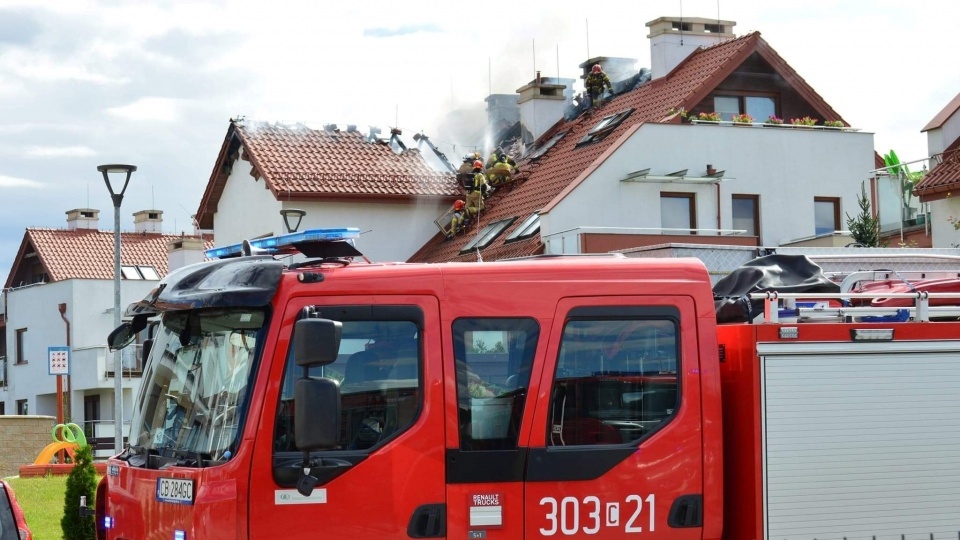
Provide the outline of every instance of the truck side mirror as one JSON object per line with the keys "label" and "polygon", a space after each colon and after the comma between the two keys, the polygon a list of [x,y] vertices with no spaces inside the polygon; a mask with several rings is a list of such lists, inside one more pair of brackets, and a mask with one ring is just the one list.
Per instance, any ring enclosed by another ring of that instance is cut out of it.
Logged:
{"label": "truck side mirror", "polygon": [[294,356],[297,365],[303,367],[322,366],[332,363],[337,360],[341,338],[342,322],[325,319],[303,319],[296,322],[294,334]]}
{"label": "truck side mirror", "polygon": [[335,380],[324,378],[302,378],[295,382],[294,395],[296,412],[294,422],[295,443],[299,450],[306,452],[329,449],[337,446],[340,433],[340,393],[339,384]]}
{"label": "truck side mirror", "polygon": [[124,348],[134,341],[137,334],[146,328],[148,316],[144,315],[136,315],[132,321],[123,323],[112,331],[109,335],[107,340],[110,351],[116,351]]}

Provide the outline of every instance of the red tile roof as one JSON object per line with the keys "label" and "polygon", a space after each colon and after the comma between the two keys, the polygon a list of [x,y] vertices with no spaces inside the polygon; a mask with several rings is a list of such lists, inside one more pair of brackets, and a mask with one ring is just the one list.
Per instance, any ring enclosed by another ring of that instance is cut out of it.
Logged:
{"label": "red tile roof", "polygon": [[240,155],[252,164],[254,177],[262,179],[276,198],[317,200],[333,198],[385,199],[452,198],[458,194],[455,175],[438,172],[431,168],[417,149],[409,149],[397,154],[389,145],[379,142],[371,142],[360,132],[315,130],[302,125],[289,126],[245,121],[232,121],[201,202],[197,217],[201,227],[212,228],[214,215],[234,160]]}
{"label": "red tile roof", "polygon": [[[28,228],[7,280],[6,287],[14,286],[20,264],[26,256],[35,253],[51,283],[71,279],[114,280],[114,232],[89,229],[68,229]],[[180,235],[153,233],[121,232],[121,265],[152,266],[162,278],[168,271],[168,256],[167,243],[184,237]],[[213,248],[213,241],[205,239],[205,249]]]}
{"label": "red tile roof", "polygon": [[[586,177],[588,170],[602,164],[603,156],[628,131],[643,123],[680,123],[680,117],[666,114],[671,108],[692,110],[752,54],[757,53],[765,60],[824,118],[841,118],[761,37],[759,31],[694,52],[668,75],[615,98],[603,106],[603,111],[585,114],[568,122],[561,122],[541,137],[542,142],[562,131],[568,131],[567,135],[533,164],[528,160],[519,162],[521,172],[516,183],[486,200],[486,213],[481,215],[481,226],[514,216],[519,218],[485,249],[479,253],[485,261],[542,253],[543,246],[538,235],[526,240],[504,244],[504,240],[523,220],[534,212],[548,209]],[[449,241],[439,234],[411,257],[410,262],[476,261],[476,253],[458,254],[469,238],[461,235]],[[577,147],[577,143],[605,116],[633,108],[633,112],[606,137],[597,142]]]}
{"label": "red tile roof", "polygon": [[940,162],[931,169],[914,189],[914,193],[920,198],[921,202],[928,202],[947,198],[953,193],[960,194],[960,138],[958,138],[942,153],[934,156],[934,160]]}
{"label": "red tile roof", "polygon": [[960,107],[960,94],[958,94],[920,131],[923,132],[941,127]]}

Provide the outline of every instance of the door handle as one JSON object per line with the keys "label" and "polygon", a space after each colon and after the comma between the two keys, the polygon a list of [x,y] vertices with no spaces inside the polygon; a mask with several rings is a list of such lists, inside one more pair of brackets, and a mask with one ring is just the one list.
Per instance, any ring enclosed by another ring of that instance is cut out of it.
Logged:
{"label": "door handle", "polygon": [[426,504],[418,507],[414,512],[409,523],[407,533],[410,538],[441,538],[446,536],[445,504]]}
{"label": "door handle", "polygon": [[673,503],[668,518],[668,526],[675,528],[680,528],[701,527],[703,522],[703,507],[702,494],[693,494],[679,496]]}

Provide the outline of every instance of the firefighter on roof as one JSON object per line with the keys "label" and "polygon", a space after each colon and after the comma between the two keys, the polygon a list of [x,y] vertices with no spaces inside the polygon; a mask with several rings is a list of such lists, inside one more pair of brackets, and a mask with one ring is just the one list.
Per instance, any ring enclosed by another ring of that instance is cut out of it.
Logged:
{"label": "firefighter on roof", "polygon": [[465,204],[463,200],[455,200],[453,207],[453,213],[450,225],[450,232],[448,233],[448,237],[452,237],[461,231],[467,217],[465,211]]}
{"label": "firefighter on roof", "polygon": [[511,181],[513,174],[517,172],[514,160],[502,151],[498,156],[496,162],[487,170],[488,180],[491,185],[496,187]]}
{"label": "firefighter on roof", "polygon": [[585,86],[590,97],[592,106],[598,107],[602,106],[602,97],[604,93],[604,89],[608,90],[612,92],[612,85],[608,76],[604,73],[600,64],[594,64],[590,74],[586,77]]}
{"label": "firefighter on roof", "polygon": [[483,172],[483,162],[479,160],[475,160],[473,166],[473,175],[472,180],[469,184],[465,186],[467,192],[465,208],[467,219],[476,215],[484,208],[483,199],[489,189],[489,185],[486,176]]}

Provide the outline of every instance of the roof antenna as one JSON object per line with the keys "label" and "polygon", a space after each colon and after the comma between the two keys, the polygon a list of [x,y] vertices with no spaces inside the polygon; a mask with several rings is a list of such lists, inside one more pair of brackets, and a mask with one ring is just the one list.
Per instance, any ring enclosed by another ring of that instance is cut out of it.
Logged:
{"label": "roof antenna", "polygon": [[[717,20],[718,34],[723,34],[722,26],[721,28],[720,7],[720,0],[717,0]],[[724,39],[719,35],[718,36],[718,42],[722,41]]]}
{"label": "roof antenna", "polygon": [[[532,42],[533,67],[534,75],[535,80],[536,78],[536,64],[535,43],[535,39],[533,39]],[[538,83],[539,85],[539,81],[535,81]]]}
{"label": "roof antenna", "polygon": [[559,48],[559,44],[556,45],[557,65],[557,84],[561,84],[560,81],[560,69]]}
{"label": "roof antenna", "polygon": [[585,19],[586,29],[586,42],[587,56],[587,60],[591,59],[590,58],[589,45],[589,18]]}
{"label": "roof antenna", "polygon": [[680,10],[680,45],[682,48],[683,44],[683,21],[682,0],[679,0]]}
{"label": "roof antenna", "polygon": [[491,57],[488,56],[488,94],[492,96],[492,62]]}

